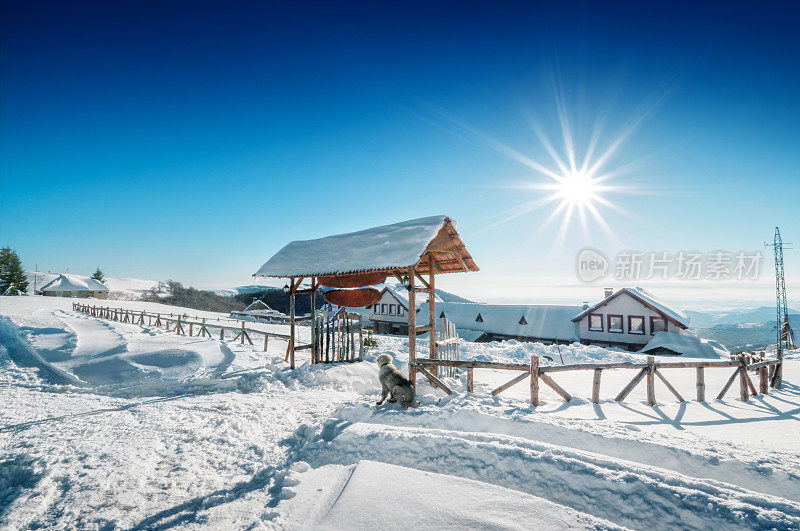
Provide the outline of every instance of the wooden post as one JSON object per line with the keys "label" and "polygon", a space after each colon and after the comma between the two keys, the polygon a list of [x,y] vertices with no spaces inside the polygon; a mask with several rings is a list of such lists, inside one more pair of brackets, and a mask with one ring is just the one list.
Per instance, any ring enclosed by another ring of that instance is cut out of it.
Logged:
{"label": "wooden post", "polygon": [[759,389],[761,394],[764,395],[768,394],[768,368],[765,366],[758,369],[759,371]]}
{"label": "wooden post", "polygon": [[364,346],[363,329],[363,316],[359,313],[359,325],[358,323],[359,331],[359,355],[358,360],[359,362],[363,361]]}
{"label": "wooden post", "polygon": [[647,402],[650,407],[656,404],[654,385],[655,375],[655,362],[654,357],[648,355],[647,360],[648,367],[646,376],[647,378],[646,384],[647,386]]}
{"label": "wooden post", "polygon": [[473,373],[474,369],[472,368],[468,368],[467,371],[467,392],[471,393],[474,392],[474,380]]}
{"label": "wooden post", "polygon": [[740,399],[743,401],[749,401],[749,391],[747,383],[746,362],[744,356],[741,356],[740,358],[742,366],[739,372],[740,394]]}
{"label": "wooden post", "polygon": [[602,369],[598,368],[599,369],[594,369],[593,383],[592,392],[592,403],[599,404],[599,398],[600,388]]}
{"label": "wooden post", "polygon": [[[431,329],[429,332],[430,344],[430,359],[437,359],[435,328],[435,287],[434,283],[435,273],[435,257],[434,253],[430,253],[428,258],[429,268],[429,277],[428,286],[429,290],[428,294],[429,314],[429,322]],[[439,375],[437,366],[432,367],[432,372],[435,376]]]}
{"label": "wooden post", "polygon": [[539,356],[534,354],[530,359],[530,393],[531,397],[530,401],[533,406],[539,406]]}
{"label": "wooden post", "polygon": [[409,339],[409,379],[414,389],[416,389],[416,373],[415,369],[416,347],[416,294],[414,289],[416,272],[413,268],[408,271],[409,284],[408,289],[409,304],[408,313]]}
{"label": "wooden post", "polygon": [[315,277],[311,277],[310,307],[311,319],[310,327],[311,331],[311,363],[314,364],[318,363],[317,356],[317,342],[318,340],[316,332],[316,295],[315,297],[317,286]]}
{"label": "wooden post", "polygon": [[268,334],[265,333],[264,342],[264,352],[267,352],[268,346],[268,338],[269,338]]}
{"label": "wooden post", "polygon": [[221,328],[220,331],[220,341],[224,340],[224,328]]}
{"label": "wooden post", "polygon": [[290,277],[290,334],[289,347],[290,369],[295,370],[295,354],[294,350],[295,334],[295,291],[296,287],[294,283],[294,279]]}
{"label": "wooden post", "polygon": [[193,323],[190,322],[189,325],[189,337],[192,337],[193,335]]}
{"label": "wooden post", "polygon": [[696,370],[697,381],[696,386],[696,394],[698,402],[705,402],[705,390],[704,371],[704,367],[697,367]]}

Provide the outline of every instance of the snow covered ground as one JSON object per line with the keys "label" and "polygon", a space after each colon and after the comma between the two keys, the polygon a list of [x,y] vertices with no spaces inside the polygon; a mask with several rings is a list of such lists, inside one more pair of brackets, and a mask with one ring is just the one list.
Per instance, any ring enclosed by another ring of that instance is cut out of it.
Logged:
{"label": "snow covered ground", "polygon": [[[555,373],[553,378],[575,396],[568,404],[542,385],[542,406],[530,407],[526,381],[493,398],[488,392],[515,375],[505,371],[475,370],[475,393],[466,393],[465,375],[447,380],[456,393],[450,397],[420,381],[420,407],[404,411],[391,403],[378,408],[376,355],[388,351],[406,371],[407,338],[381,336],[364,363],[322,366],[302,365],[292,373],[283,362],[286,342],[270,340],[268,351],[214,339],[181,336],[151,327],[105,321],[71,311],[71,299],[36,297],[0,297],[0,527],[115,528],[149,529],[174,527],[328,529],[399,528],[637,528],[796,529],[800,522],[800,352],[789,354],[783,389],[741,403],[735,385],[723,401],[712,400],[732,370],[707,369],[708,403],[679,402],[657,381],[658,406],[647,407],[642,384],[621,404],[611,400],[633,375],[631,371],[603,371],[600,405],[590,403],[591,373]],[[639,354],[576,345],[556,347],[512,342],[463,345],[462,358],[525,362],[534,353],[551,358],[542,363],[642,360]],[[135,301],[101,301],[105,305],[218,319],[225,316]],[[685,398],[694,398],[694,370],[676,369],[663,372]],[[251,325],[286,333],[285,325]]]}

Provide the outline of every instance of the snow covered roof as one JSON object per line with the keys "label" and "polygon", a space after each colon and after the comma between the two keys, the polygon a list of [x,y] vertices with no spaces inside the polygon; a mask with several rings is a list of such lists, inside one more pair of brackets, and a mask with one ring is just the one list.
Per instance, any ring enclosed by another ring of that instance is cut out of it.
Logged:
{"label": "snow covered roof", "polygon": [[684,328],[688,328],[690,320],[685,313],[670,306],[643,288],[638,287],[634,288],[622,288],[593,306],[583,311],[571,320],[578,321],[588,314],[595,311],[620,295],[625,294],[629,295],[676,324]]}
{"label": "snow covered roof", "polygon": [[[445,317],[459,329],[467,329],[503,335],[544,339],[574,341],[578,340],[577,329],[571,318],[582,308],[578,306],[534,305],[500,305],[469,303],[444,303],[436,303],[436,314],[437,320],[443,312]],[[423,303],[419,314],[427,316],[427,303]]]}
{"label": "snow covered roof", "polygon": [[270,310],[271,308],[265,303],[261,300],[255,300],[255,301],[246,307],[244,311],[263,310]]}
{"label": "snow covered roof", "polygon": [[41,288],[41,291],[57,292],[66,291],[108,291],[107,287],[98,281],[92,278],[83,279],[70,275],[62,274]]}
{"label": "snow covered roof", "polygon": [[461,241],[450,218],[440,215],[406,221],[356,232],[303,241],[294,241],[286,245],[267,261],[254,275],[268,277],[292,277],[349,274],[368,271],[389,271],[417,266],[419,273],[425,273],[430,269],[427,260],[420,263],[421,256],[425,253],[435,253],[437,273],[464,271],[478,271],[477,267]]}
{"label": "snow covered roof", "polygon": [[[399,282],[392,285],[386,284],[382,291],[389,291],[397,299],[402,303],[407,311],[409,304],[408,292]],[[417,296],[418,307],[420,302],[427,302],[428,294],[421,294]],[[436,306],[438,306],[442,301],[441,297],[436,293],[435,298]]]}
{"label": "snow covered roof", "polygon": [[708,358],[723,358],[728,359],[730,355],[729,351],[721,344],[713,340],[701,339],[694,335],[681,334],[672,332],[659,331],[654,336],[640,352],[647,353],[661,349],[665,349],[670,351],[687,357]]}

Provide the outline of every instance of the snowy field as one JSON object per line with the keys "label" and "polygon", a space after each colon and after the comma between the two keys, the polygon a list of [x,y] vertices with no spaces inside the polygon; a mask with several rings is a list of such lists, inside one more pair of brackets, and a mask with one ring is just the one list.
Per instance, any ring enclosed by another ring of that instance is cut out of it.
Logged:
{"label": "snowy field", "polygon": [[[450,398],[419,380],[420,407],[404,411],[393,404],[375,407],[379,394],[375,356],[388,351],[403,371],[407,369],[407,338],[380,336],[362,364],[302,366],[292,373],[283,362],[286,342],[271,339],[268,350],[212,339],[181,336],[151,327],[106,321],[73,312],[70,298],[1,297],[0,312],[0,528],[91,528],[160,529],[175,527],[318,529],[492,528],[497,529],[628,528],[797,529],[800,522],[800,351],[789,354],[783,389],[741,403],[736,383],[723,401],[712,400],[733,369],[706,369],[708,403],[679,402],[657,381],[658,406],[646,406],[643,383],[621,404],[611,400],[634,374],[631,370],[604,371],[600,404],[589,403],[591,372],[554,373],[553,378],[574,396],[568,404],[543,385],[539,408],[529,406],[527,380],[493,398],[488,393],[517,373],[476,369],[474,394],[466,393],[465,375],[447,381],[455,392]],[[526,362],[532,353],[553,358],[545,363],[642,360],[637,354],[577,345],[556,347],[512,342],[463,345],[462,359]],[[132,301],[100,301],[104,305],[217,319],[223,315]],[[694,398],[694,369],[665,370],[664,374],[686,399]],[[263,328],[286,334],[286,326],[258,324]]]}

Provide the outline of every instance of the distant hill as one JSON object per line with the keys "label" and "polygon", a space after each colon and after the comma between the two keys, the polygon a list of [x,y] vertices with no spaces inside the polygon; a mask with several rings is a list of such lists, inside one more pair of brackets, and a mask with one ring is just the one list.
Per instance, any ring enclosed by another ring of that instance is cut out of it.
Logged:
{"label": "distant hill", "polygon": [[[722,312],[708,312],[688,311],[684,312],[691,318],[691,327],[700,327],[704,328],[711,327],[718,325],[737,325],[755,323],[765,323],[771,321],[774,323],[776,316],[776,310],[774,306],[768,307],[760,307],[752,309],[745,309]],[[789,314],[798,314],[800,311],[790,309]]]}

